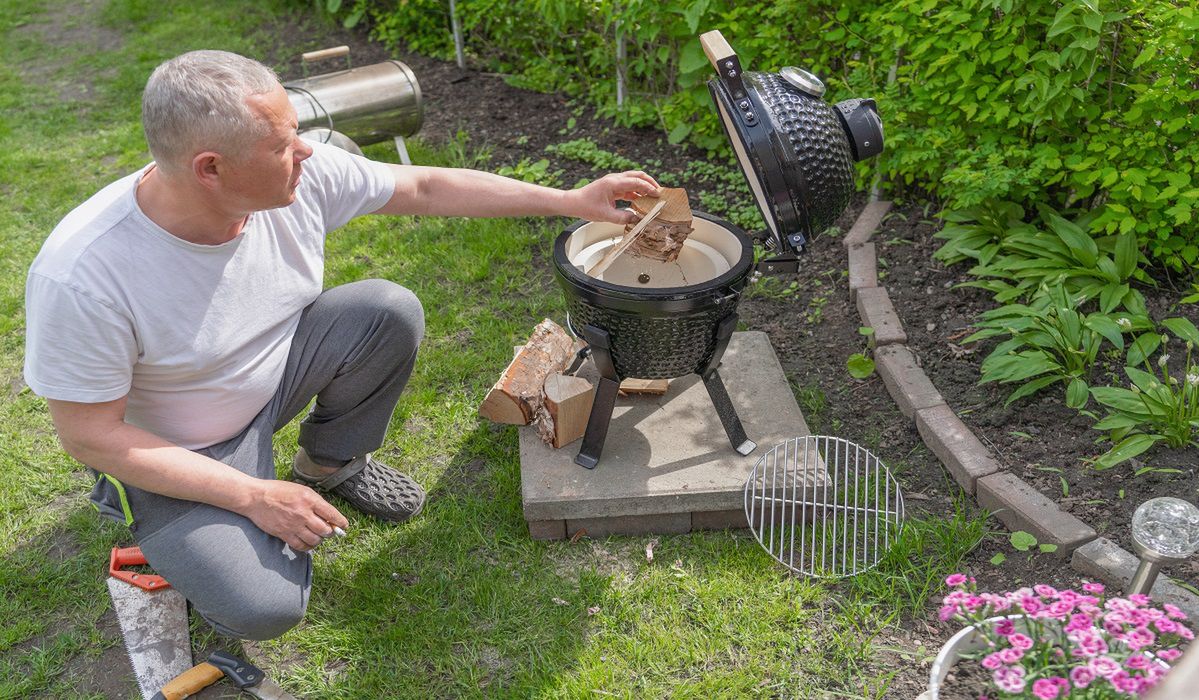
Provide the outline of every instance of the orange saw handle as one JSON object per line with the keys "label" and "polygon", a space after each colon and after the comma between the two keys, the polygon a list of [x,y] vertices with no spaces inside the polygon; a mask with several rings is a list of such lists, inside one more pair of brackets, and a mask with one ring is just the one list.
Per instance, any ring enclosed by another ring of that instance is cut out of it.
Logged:
{"label": "orange saw handle", "polygon": [[155,695],[152,700],[181,700],[211,685],[224,676],[224,672],[217,667],[207,662],[202,662],[174,678]]}
{"label": "orange saw handle", "polygon": [[114,547],[110,555],[109,574],[113,577],[149,591],[169,588],[170,584],[162,577],[156,574],[143,574],[132,571],[125,570],[121,567],[146,565],[147,561],[138,546],[124,548]]}

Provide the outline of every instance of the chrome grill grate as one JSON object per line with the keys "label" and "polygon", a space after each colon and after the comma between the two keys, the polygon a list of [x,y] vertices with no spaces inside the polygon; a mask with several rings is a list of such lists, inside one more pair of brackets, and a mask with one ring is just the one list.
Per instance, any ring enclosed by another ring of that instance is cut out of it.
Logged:
{"label": "chrome grill grate", "polygon": [[835,578],[856,575],[874,567],[902,533],[904,513],[903,497],[899,485],[883,463],[869,450],[847,440],[825,436],[806,436],[789,440],[774,447],[759,459],[747,479],[744,492],[746,517],[757,540],[769,554],[793,572],[820,577]]}

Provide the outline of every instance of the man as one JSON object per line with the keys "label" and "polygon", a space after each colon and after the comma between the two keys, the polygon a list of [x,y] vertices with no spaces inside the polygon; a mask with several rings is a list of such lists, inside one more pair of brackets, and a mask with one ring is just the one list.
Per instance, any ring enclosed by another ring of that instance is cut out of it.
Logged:
{"label": "man", "polygon": [[[302,619],[311,586],[310,550],[348,521],[312,487],[333,491],[367,514],[399,522],[420,512],[425,494],[412,479],[372,460],[413,366],[423,331],[423,309],[411,292],[389,281],[369,280],[322,291],[324,234],[366,213],[475,216],[557,215],[629,224],[635,217],[614,202],[659,190],[654,180],[640,171],[609,175],[579,189],[562,192],[472,170],[396,166],[375,162],[298,138],[296,115],[274,73],[251,59],[220,51],[196,51],[168,61],[154,70],[143,95],[143,123],[153,163],[105,188],[63,219],[45,243],[28,275],[26,381],[47,403],[65,451],[100,474],[91,497],[98,510],[128,524],[149,561],[221,634],[254,640],[278,636]],[[270,437],[315,398],[315,407],[301,424],[294,470],[298,483],[275,480]]]}

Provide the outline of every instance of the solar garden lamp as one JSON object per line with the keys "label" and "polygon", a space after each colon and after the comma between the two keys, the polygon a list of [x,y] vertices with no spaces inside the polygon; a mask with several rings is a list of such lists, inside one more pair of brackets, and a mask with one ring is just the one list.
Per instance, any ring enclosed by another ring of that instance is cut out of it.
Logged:
{"label": "solar garden lamp", "polygon": [[1135,551],[1141,561],[1129,587],[1128,594],[1148,594],[1163,564],[1183,560],[1199,550],[1199,508],[1187,501],[1172,497],[1158,497],[1145,502],[1138,507],[1132,519],[1132,537]]}

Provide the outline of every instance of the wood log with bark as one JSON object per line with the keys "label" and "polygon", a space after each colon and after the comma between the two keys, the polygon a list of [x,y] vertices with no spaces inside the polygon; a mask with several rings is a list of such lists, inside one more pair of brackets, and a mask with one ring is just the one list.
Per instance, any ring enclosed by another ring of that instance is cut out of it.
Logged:
{"label": "wood log with bark", "polygon": [[575,342],[563,328],[548,318],[537,325],[528,341],[516,354],[497,382],[488,393],[479,408],[479,415],[498,423],[526,425],[532,421],[543,401],[542,396],[544,384],[547,377],[564,369],[575,353]]}
{"label": "wood log with bark", "polygon": [[[630,250],[635,254],[666,262],[672,262],[676,260],[685,241],[692,231],[692,214],[686,191],[682,188],[662,188],[657,196],[643,196],[631,202],[632,209],[644,217],[658,202],[666,202],[665,206],[655,219],[648,224],[637,240],[632,243]],[[631,225],[626,227],[626,232],[630,229]]]}

